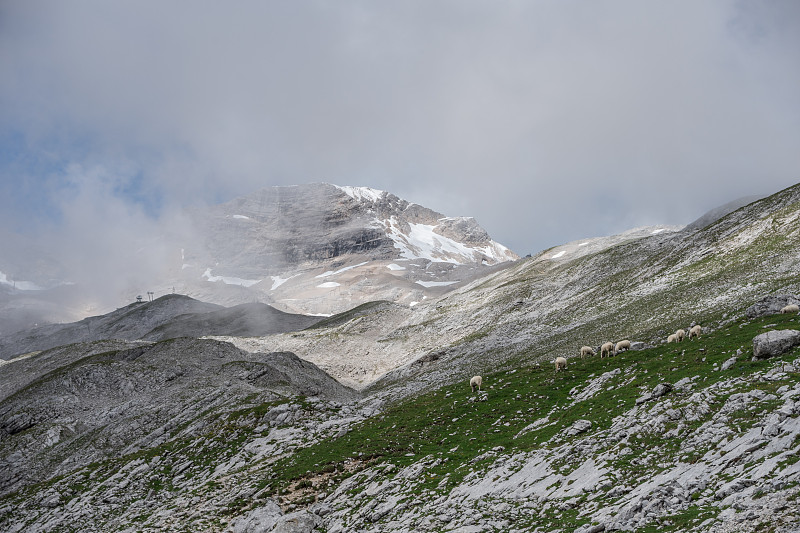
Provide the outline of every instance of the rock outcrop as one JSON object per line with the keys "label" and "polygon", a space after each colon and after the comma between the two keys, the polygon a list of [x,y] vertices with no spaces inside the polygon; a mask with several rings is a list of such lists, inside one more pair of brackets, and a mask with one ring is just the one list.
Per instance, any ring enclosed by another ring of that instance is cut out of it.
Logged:
{"label": "rock outcrop", "polygon": [[759,359],[764,359],[780,355],[800,344],[800,331],[794,330],[780,330],[776,331],[770,331],[757,336],[753,340],[753,350],[754,358]]}
{"label": "rock outcrop", "polygon": [[792,304],[800,304],[800,297],[793,294],[778,294],[765,297],[755,304],[747,308],[746,313],[748,317],[753,318],[776,314],[780,313],[781,309],[786,306]]}

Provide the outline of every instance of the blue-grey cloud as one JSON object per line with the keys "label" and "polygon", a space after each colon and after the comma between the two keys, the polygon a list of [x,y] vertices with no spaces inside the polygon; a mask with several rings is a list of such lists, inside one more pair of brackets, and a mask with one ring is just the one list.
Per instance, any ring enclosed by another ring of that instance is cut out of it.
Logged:
{"label": "blue-grey cloud", "polygon": [[[319,181],[378,187],[452,215],[474,215],[495,238],[523,254],[579,237],[611,233],[646,223],[682,223],[737,196],[772,192],[800,180],[800,40],[800,14],[793,0],[751,3],[718,0],[703,2],[574,1],[560,2],[419,1],[403,2],[113,2],[5,2],[0,7],[0,137],[1,204],[5,218],[61,218],[71,230],[126,232],[184,205],[225,200],[264,186]],[[75,218],[77,196],[120,206],[115,223],[97,224],[104,211]],[[94,176],[76,182],[76,172]]]}

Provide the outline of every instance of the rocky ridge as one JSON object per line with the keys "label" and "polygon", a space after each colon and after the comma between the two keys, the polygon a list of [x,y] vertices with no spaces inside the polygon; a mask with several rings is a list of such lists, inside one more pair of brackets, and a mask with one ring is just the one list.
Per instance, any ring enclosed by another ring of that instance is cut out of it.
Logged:
{"label": "rocky ridge", "polygon": [[118,454],[127,454],[157,446],[170,438],[170,432],[197,424],[204,426],[203,413],[245,401],[276,402],[287,396],[316,396],[330,400],[351,400],[358,397],[355,392],[341,385],[313,365],[287,353],[250,354],[218,341],[183,338],[154,343],[89,343],[69,346],[39,353],[20,361],[12,361],[3,366],[3,396],[0,405],[0,493],[4,493]]}
{"label": "rocky ridge", "polygon": [[114,339],[132,341],[157,341],[181,337],[198,337],[207,335],[262,336],[305,329],[319,322],[323,318],[296,314],[285,313],[263,303],[242,304],[228,308],[203,302],[181,295],[167,295],[148,302],[137,302],[105,315],[90,317],[75,323],[48,325],[6,335],[0,339],[0,360],[35,351],[40,351],[69,344]]}

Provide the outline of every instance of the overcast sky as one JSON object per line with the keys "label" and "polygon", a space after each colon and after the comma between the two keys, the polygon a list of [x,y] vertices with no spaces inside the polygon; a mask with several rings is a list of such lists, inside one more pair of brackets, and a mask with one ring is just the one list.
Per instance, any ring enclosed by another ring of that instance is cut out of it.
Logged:
{"label": "overcast sky", "polygon": [[744,195],[772,193],[800,181],[800,7],[796,0],[724,1],[566,1],[379,1],[132,2],[11,0],[0,2],[0,217],[3,227],[29,236],[56,235],[73,249],[100,254],[133,235],[156,227],[178,207],[225,201],[263,187],[322,181],[379,188],[450,215],[473,215],[493,237],[522,255],[579,238],[610,234],[643,224],[685,224],[715,206]]}

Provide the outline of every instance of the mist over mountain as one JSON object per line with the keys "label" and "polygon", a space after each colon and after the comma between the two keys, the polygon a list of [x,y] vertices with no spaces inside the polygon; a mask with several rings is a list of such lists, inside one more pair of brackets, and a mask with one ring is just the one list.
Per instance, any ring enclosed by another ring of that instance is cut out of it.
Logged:
{"label": "mist over mountain", "polygon": [[362,187],[343,187],[319,183],[286,187],[270,187],[220,205],[192,209],[164,220],[157,229],[143,223],[140,236],[117,242],[105,252],[101,248],[80,257],[51,243],[34,243],[8,233],[4,245],[15,252],[0,257],[0,316],[7,316],[2,331],[8,332],[37,323],[74,321],[95,314],[107,312],[142,295],[185,294],[204,301],[226,305],[263,302],[292,313],[331,314],[376,299],[407,303],[418,302],[519,256],[495,241],[470,217],[450,217],[401,199],[390,193]]}

